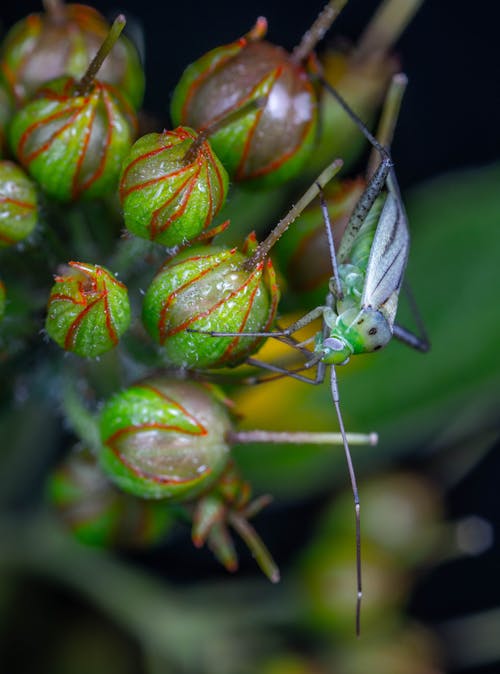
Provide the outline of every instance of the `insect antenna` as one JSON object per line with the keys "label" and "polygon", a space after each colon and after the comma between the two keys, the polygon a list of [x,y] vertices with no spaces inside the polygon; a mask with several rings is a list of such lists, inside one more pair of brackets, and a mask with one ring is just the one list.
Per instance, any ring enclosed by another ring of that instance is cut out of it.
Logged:
{"label": "insect antenna", "polygon": [[324,193],[320,185],[318,185],[320,203],[328,241],[330,257],[333,269],[333,282],[334,288],[333,288],[336,299],[342,300],[343,296],[343,293],[338,266],[332,230],[332,226]]}
{"label": "insect antenna", "polygon": [[325,79],[323,75],[319,74],[318,78],[321,84],[325,89],[337,102],[349,117],[354,124],[358,127],[361,132],[372,146],[380,155],[383,160],[388,160],[392,165],[392,160],[389,150],[380,143],[370,131],[358,115],[353,111],[345,100],[333,86]]}

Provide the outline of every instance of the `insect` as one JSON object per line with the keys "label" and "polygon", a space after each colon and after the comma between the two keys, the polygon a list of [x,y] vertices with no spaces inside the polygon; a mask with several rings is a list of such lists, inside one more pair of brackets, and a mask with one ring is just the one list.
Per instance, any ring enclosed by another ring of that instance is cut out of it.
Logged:
{"label": "insect", "polygon": [[[356,633],[360,634],[360,614],[362,595],[360,507],[356,477],[340,407],[340,399],[335,366],[347,364],[351,356],[376,351],[387,345],[393,336],[421,352],[428,351],[429,343],[424,330],[420,337],[394,322],[409,251],[409,235],[407,219],[389,151],[371,136],[369,132],[359,120],[363,130],[382,157],[351,215],[337,253],[335,249],[327,207],[321,186],[317,185],[327,234],[332,270],[328,292],[324,302],[285,329],[270,332],[238,333],[243,335],[284,339],[301,352],[311,339],[299,344],[292,339],[294,334],[317,319],[322,319],[322,327],[313,338],[314,347],[301,367],[290,370],[251,358],[247,362],[280,376],[289,376],[307,383],[320,384],[325,380],[328,368],[331,394],[342,437],[354,499],[356,528],[357,599],[356,608]],[[393,79],[382,117],[383,123],[392,120],[385,135],[390,139],[407,79],[400,75]],[[249,268],[266,255],[283,232],[280,222],[248,261]],[[230,336],[235,333],[209,332],[210,337]],[[314,379],[301,372],[313,368],[317,369]],[[422,327],[417,313],[417,323]]]}

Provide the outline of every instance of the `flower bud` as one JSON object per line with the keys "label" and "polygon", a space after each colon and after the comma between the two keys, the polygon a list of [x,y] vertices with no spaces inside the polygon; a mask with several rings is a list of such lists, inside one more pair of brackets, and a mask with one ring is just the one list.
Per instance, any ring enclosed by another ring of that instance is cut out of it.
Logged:
{"label": "flower bud", "polygon": [[116,346],[121,336],[128,328],[130,321],[130,308],[126,286],[121,283],[104,267],[80,262],[68,262],[72,269],[62,276],[57,276],[49,298],[46,323],[46,329],[51,338],[64,349],[83,357],[95,357],[108,351]]}
{"label": "flower bud", "polygon": [[243,252],[218,246],[198,246],[182,252],[166,263],[154,279],[146,293],[143,306],[143,322],[151,337],[161,345],[168,362],[178,367],[197,368],[211,368],[237,365],[257,350],[263,341],[263,337],[216,337],[186,330],[225,332],[251,332],[268,330],[274,321],[279,294],[272,265],[269,260],[258,264],[254,270],[247,271],[243,268],[251,245]]}
{"label": "flower bud", "polygon": [[129,150],[135,134],[137,124],[134,112],[124,97],[110,85],[95,80],[88,92],[78,95],[76,79],[64,77],[50,82],[38,92],[36,98],[17,113],[11,123],[9,136],[12,150],[21,163],[49,196],[61,201],[75,200],[82,196],[92,198],[103,196],[116,188],[123,160]]}
{"label": "flower bud", "polygon": [[167,505],[135,498],[118,490],[106,477],[101,470],[95,457],[87,450],[75,450],[50,475],[47,486],[47,498],[55,508],[61,520],[77,539],[86,544],[98,547],[145,547],[153,544],[166,536],[174,521],[174,515]]}
{"label": "flower bud", "polygon": [[[5,38],[1,54],[0,69],[19,105],[24,105],[41,85],[48,81],[65,75],[78,78],[83,75],[89,62],[108,33],[109,25],[101,14],[89,6],[56,2],[52,11],[30,15],[13,26]],[[100,79],[117,87],[137,110],[141,106],[145,85],[144,74],[136,48],[127,38],[121,37],[100,72]]]}
{"label": "flower bud", "polygon": [[0,75],[0,159],[7,153],[7,128],[14,113],[14,102],[10,93],[4,81]]}
{"label": "flower bud", "polygon": [[225,436],[232,426],[227,409],[220,401],[220,395],[214,387],[191,382],[161,378],[156,378],[143,381],[119,393],[106,403],[102,411],[100,424],[103,447],[100,457],[101,466],[111,480],[126,492],[145,498],[180,501],[193,499],[213,485],[228,463],[230,448]]}
{"label": "flower bud", "polygon": [[[123,166],[119,192],[126,226],[134,234],[169,247],[177,246],[195,238],[208,227],[224,203],[228,187],[228,175],[207,141],[193,148],[197,133],[185,127],[180,127],[172,131],[166,131],[160,134],[152,133],[140,138],[133,146]],[[192,158],[189,153],[190,148],[196,151]]]}
{"label": "flower bud", "polygon": [[267,99],[263,108],[252,110],[224,126],[211,136],[211,142],[218,157],[235,180],[251,180],[260,185],[275,185],[286,181],[297,174],[313,147],[316,128],[316,103],[314,91],[304,68],[293,61],[285,50],[262,40],[267,28],[267,22],[262,17],[250,33],[233,43],[216,48],[203,56],[186,69],[173,94],[171,112],[175,124],[185,124],[200,131],[262,97]]}
{"label": "flower bud", "polygon": [[22,169],[12,162],[3,160],[0,164],[0,248],[11,245],[23,240],[31,234],[36,225],[38,218],[37,193],[34,183],[27,177]]}

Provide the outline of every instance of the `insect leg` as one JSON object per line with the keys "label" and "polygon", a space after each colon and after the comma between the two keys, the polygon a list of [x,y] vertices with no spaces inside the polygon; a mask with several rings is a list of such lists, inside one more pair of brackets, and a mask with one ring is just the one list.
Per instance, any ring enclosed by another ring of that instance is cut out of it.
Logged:
{"label": "insect leg", "polygon": [[285,337],[289,337],[295,332],[306,326],[321,316],[322,316],[324,308],[323,306],[319,306],[309,312],[286,328],[280,331],[256,332],[231,332],[209,331],[204,331],[187,328],[186,331],[201,334],[205,334],[214,337],[273,337],[277,339]]}
{"label": "insect leg", "polygon": [[340,401],[335,368],[332,364],[330,379],[331,389],[331,393],[337,416],[342,437],[350,479],[351,483],[355,509],[356,547],[356,564],[357,586],[356,617],[356,635],[359,636],[360,632],[360,623],[362,592],[361,548],[360,511],[360,507],[358,490],[356,477],[341,412],[340,407]]}
{"label": "insect leg", "polygon": [[402,288],[405,294],[412,314],[417,327],[417,339],[422,346],[418,347],[419,350],[424,351],[428,351],[430,348],[430,342],[425,325],[412,290],[408,282],[404,281]]}
{"label": "insect leg", "polygon": [[[244,382],[253,384],[264,383],[286,377],[292,378],[301,382],[314,385],[322,383],[324,379],[324,368],[320,368],[321,363],[317,361],[319,357],[315,357],[301,367],[296,369],[289,369],[257,359],[251,358],[247,359],[246,364],[257,367],[260,369],[276,373],[274,376],[264,377],[246,378]],[[318,364],[315,377],[314,378],[299,374],[311,368]]]}
{"label": "insect leg", "polygon": [[403,327],[396,324],[393,325],[393,336],[401,342],[414,349],[423,353],[428,352],[430,348],[430,343],[426,336],[422,338]]}

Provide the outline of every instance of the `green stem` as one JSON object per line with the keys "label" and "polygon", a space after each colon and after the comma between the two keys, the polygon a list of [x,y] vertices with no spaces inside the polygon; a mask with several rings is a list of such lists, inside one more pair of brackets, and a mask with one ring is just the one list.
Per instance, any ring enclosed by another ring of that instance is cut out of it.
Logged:
{"label": "green stem", "polygon": [[385,0],[378,9],[375,15],[366,28],[359,41],[353,56],[356,61],[363,61],[376,56],[380,57],[388,53],[391,48],[405,29],[424,0]]}
{"label": "green stem", "polygon": [[[388,150],[391,146],[395,129],[398,119],[402,101],[408,83],[408,79],[404,73],[397,73],[392,78],[387,94],[385,98],[381,115],[376,136],[379,143]],[[380,160],[379,151],[373,147],[367,169],[367,179],[369,180],[375,172]]]}
{"label": "green stem", "polygon": [[74,432],[93,453],[97,454],[101,448],[100,435],[97,421],[94,415],[88,409],[83,402],[80,394],[77,389],[77,379],[74,373],[70,371],[63,374],[62,391],[61,399],[65,417]]}
{"label": "green stem", "polygon": [[91,62],[82,78],[75,86],[74,92],[75,96],[82,96],[87,94],[90,90],[97,74],[103,63],[118,39],[126,24],[126,20],[124,15],[120,14],[114,21],[108,34],[94,58]]}
{"label": "green stem", "polygon": [[342,159],[336,159],[328,166],[323,171],[312,185],[307,190],[299,200],[290,210],[287,214],[274,228],[268,236],[258,247],[254,254],[247,260],[243,266],[245,270],[250,271],[254,270],[266,257],[273,246],[295,220],[309,204],[335,175],[339,172],[343,165]]}

